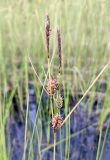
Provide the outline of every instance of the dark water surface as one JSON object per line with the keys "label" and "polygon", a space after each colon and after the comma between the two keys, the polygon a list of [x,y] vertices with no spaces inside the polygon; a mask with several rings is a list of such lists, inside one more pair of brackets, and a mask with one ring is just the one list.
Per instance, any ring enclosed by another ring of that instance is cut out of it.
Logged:
{"label": "dark water surface", "polygon": [[[84,100],[72,115],[71,114],[70,123],[70,134],[73,135],[70,139],[65,142],[64,140],[61,145],[57,145],[56,150],[56,160],[94,160],[96,159],[97,150],[99,135],[99,129],[97,124],[99,119],[100,114],[96,112],[97,108],[98,107],[101,111],[103,106],[103,102],[99,103],[96,100],[93,105],[93,110],[91,116],[88,115],[88,111],[87,108],[89,107],[85,101]],[[24,117],[21,116],[19,109],[18,103],[14,97],[13,101],[14,111],[14,118],[10,115],[7,125],[6,130],[6,135],[7,147],[10,148],[10,159],[13,160],[22,160],[24,151],[24,144],[25,126],[26,108],[24,103],[24,108],[23,113]],[[27,142],[25,159],[28,160],[29,154],[29,148],[31,133],[29,132],[29,128],[33,129],[35,123],[37,124],[38,132],[40,132],[41,127],[42,129],[42,145],[41,149],[43,149],[48,145],[43,145],[48,143],[52,144],[53,142],[53,131],[51,127],[50,132],[50,138],[49,142],[47,142],[46,129],[46,124],[45,126],[46,120],[44,119],[40,119],[35,122],[35,119],[38,107],[38,102],[37,104],[36,99],[34,87],[32,82],[30,80],[29,85],[29,114],[27,131],[26,138],[26,142]],[[51,148],[47,151],[41,153],[41,158],[39,155],[39,148],[36,129],[35,128],[35,132],[34,137],[32,143],[33,148],[34,146],[34,156],[29,158],[32,160],[52,160],[53,158],[53,148]],[[107,140],[102,157],[102,160],[110,160],[110,132],[108,128],[108,133]],[[60,140],[60,136],[62,136],[62,139],[66,138],[66,131],[68,127],[68,124],[66,127],[66,125],[62,127],[61,131],[62,132],[58,131],[57,136],[57,141]],[[108,118],[105,123],[103,128],[102,139],[102,144],[104,140],[105,133],[109,119],[109,115]],[[78,100],[70,96],[70,108],[71,110],[73,106]],[[48,101],[48,98],[46,94],[43,94],[43,98],[42,101]],[[101,92],[105,92],[106,86],[102,86],[101,88]],[[64,110],[62,107],[61,113],[64,118]]]}

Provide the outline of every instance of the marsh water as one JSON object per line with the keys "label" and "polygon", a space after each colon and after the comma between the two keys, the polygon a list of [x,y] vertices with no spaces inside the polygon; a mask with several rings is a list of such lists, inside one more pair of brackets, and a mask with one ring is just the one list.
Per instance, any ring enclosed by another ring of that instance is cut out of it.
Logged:
{"label": "marsh water", "polygon": [[[48,137],[46,131],[48,124],[46,124],[46,118],[42,118],[41,119],[39,115],[36,120],[36,116],[38,109],[39,111],[37,99],[35,92],[34,86],[32,81],[29,82],[29,112],[26,133],[25,135],[25,130],[26,120],[25,122],[26,114],[26,104],[24,104],[23,109],[23,115],[22,117],[19,109],[19,105],[16,94],[13,99],[14,114],[10,113],[7,124],[6,129],[6,140],[7,148],[10,148],[10,160],[22,160],[24,156],[26,160],[30,159],[33,160],[53,160],[53,147],[46,149],[50,144],[53,144],[53,130],[54,129],[50,128]],[[87,101],[88,97],[84,100],[83,100],[79,106],[71,116],[69,123],[64,125],[61,130],[57,132],[57,143],[61,138],[63,143],[57,144],[56,149],[56,160],[95,160],[96,158],[98,146],[99,136],[100,130],[98,126],[98,122],[101,111],[103,107],[103,101],[99,102],[98,103],[97,98],[94,102],[91,115],[89,115],[88,109],[89,107]],[[105,134],[107,134],[106,138],[107,138],[102,155],[99,159],[106,160],[110,160],[110,139],[109,122],[110,117],[109,114],[103,126],[101,148],[103,145]],[[70,96],[69,110],[71,110],[73,106],[77,103],[79,98],[74,97]],[[42,101],[42,107],[45,107],[45,102],[48,101],[48,96],[43,92]],[[106,88],[106,83],[101,86],[100,92],[105,94]],[[61,113],[62,117],[65,117],[64,113],[64,109],[62,107]],[[69,137],[65,136],[67,131],[69,131],[70,135]],[[33,150],[33,154],[31,155],[30,145]],[[30,128],[35,131],[32,133],[30,133]],[[41,118],[45,114],[45,112],[41,114]],[[39,140],[41,144],[39,151]],[[34,128],[35,123],[38,129]],[[26,140],[26,146],[24,147],[24,143]],[[96,111],[98,106],[99,112]],[[29,138],[33,135],[33,139]],[[26,154],[24,155],[24,148]],[[37,135],[41,135],[40,137]],[[108,126],[108,131],[107,129]]]}

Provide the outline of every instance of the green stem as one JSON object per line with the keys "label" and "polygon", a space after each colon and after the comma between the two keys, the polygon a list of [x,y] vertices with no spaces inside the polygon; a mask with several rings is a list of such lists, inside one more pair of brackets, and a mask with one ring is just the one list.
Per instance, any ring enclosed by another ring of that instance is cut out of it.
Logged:
{"label": "green stem", "polygon": [[53,156],[53,160],[56,160],[56,131],[54,131],[54,151]]}
{"label": "green stem", "polygon": [[102,131],[102,123],[100,127],[100,132],[99,139],[97,152],[96,159],[97,160],[99,159],[100,150],[101,144]]}

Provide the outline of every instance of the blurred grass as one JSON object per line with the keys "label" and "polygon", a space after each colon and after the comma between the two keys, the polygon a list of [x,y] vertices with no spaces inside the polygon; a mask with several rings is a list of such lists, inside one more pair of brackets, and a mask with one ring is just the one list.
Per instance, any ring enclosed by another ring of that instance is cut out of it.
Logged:
{"label": "blurred grass", "polygon": [[[7,97],[7,92],[10,87],[12,88],[12,95],[17,86],[19,94],[20,104],[22,110],[23,98],[23,89],[24,87],[28,98],[28,74],[32,75],[33,81],[35,81],[35,88],[38,89],[39,87],[39,83],[35,76],[33,72],[29,67],[28,54],[31,57],[36,70],[43,83],[46,71],[47,73],[47,57],[45,45],[45,38],[44,23],[46,12],[50,16],[52,28],[51,42],[51,46],[52,64],[51,62],[52,71],[57,74],[57,54],[56,31],[57,25],[59,25],[62,31],[63,62],[63,71],[62,78],[64,86],[66,86],[66,89],[74,95],[78,92],[84,93],[85,91],[105,64],[110,58],[110,11],[110,0],[79,0],[75,1],[69,0],[68,1],[64,0],[59,1],[57,0],[51,1],[53,0],[44,1],[46,0],[20,0],[16,1],[12,0],[0,0],[0,99],[1,103],[0,114],[4,115],[5,102],[5,97]],[[2,131],[0,134],[1,137],[3,137],[3,141],[0,141],[0,153],[2,153],[2,149],[5,156],[4,159],[6,159],[3,119],[1,115],[0,118],[0,128]],[[110,106],[108,98],[109,100],[109,87],[106,96],[107,97],[104,106],[107,106],[104,112],[106,116],[109,111],[108,107]],[[92,109],[92,102],[93,104],[96,89],[94,85],[91,96],[91,100],[88,102]],[[109,71],[104,74],[101,80],[106,79],[106,81],[109,81]],[[67,103],[65,110],[65,115],[67,114],[68,108],[68,96],[67,94],[65,103]],[[47,138],[49,142],[49,129],[47,126]],[[66,152],[69,145],[69,141],[66,140]],[[68,127],[69,121],[66,128],[66,136],[68,136]],[[40,102],[40,91],[37,91],[38,95]],[[7,113],[9,114],[10,107],[7,107]],[[102,122],[106,119],[102,114]],[[40,148],[40,143],[39,146],[39,154],[41,157]],[[10,97],[9,103],[10,105],[12,101]],[[39,101],[39,107],[41,105]],[[27,111],[27,117],[28,115],[28,109]],[[38,135],[39,137],[39,130]],[[25,160],[25,153],[24,158]],[[26,134],[25,137],[26,140]]]}
{"label": "blurred grass", "polygon": [[[73,1],[53,1],[49,0],[48,3],[42,0],[40,1],[27,1],[29,0],[14,2],[16,1],[1,1],[0,10],[0,27],[2,43],[2,54],[4,65],[4,71],[8,75],[13,70],[13,77],[17,77],[16,72],[16,64],[18,60],[22,63],[23,58],[29,54],[32,58],[33,62],[37,63],[39,68],[45,65],[47,61],[46,58],[44,28],[44,22],[46,13],[48,12],[51,20],[52,26],[51,46],[52,50],[52,54],[56,52],[56,38],[55,40],[56,33],[55,31],[58,24],[59,24],[62,30],[63,56],[63,64],[67,66],[70,71],[73,71],[74,67],[77,67],[84,80],[86,79],[89,82],[84,84],[87,85],[91,82],[91,77],[95,74],[97,69],[101,66],[108,60],[109,56],[109,50],[108,50],[110,43],[109,36],[110,38],[110,33],[109,29],[110,25],[109,14],[109,1],[98,1],[94,0],[84,1],[78,0],[77,2]],[[58,56],[55,53],[54,57]],[[85,75],[88,73],[89,77]],[[55,64],[57,63],[55,60]],[[54,65],[54,63],[51,64]]]}

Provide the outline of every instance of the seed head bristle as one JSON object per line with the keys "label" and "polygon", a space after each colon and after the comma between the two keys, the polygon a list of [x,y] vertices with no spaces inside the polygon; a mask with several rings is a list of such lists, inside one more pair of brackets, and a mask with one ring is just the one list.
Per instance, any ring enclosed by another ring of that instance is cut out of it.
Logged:
{"label": "seed head bristle", "polygon": [[45,30],[46,40],[46,44],[48,53],[49,55],[49,51],[50,39],[50,30],[51,32],[50,23],[50,19],[48,15],[46,17]]}
{"label": "seed head bristle", "polygon": [[58,49],[59,63],[59,74],[61,70],[62,60],[62,54],[61,41],[61,32],[59,26],[57,29],[57,39],[58,45]]}

